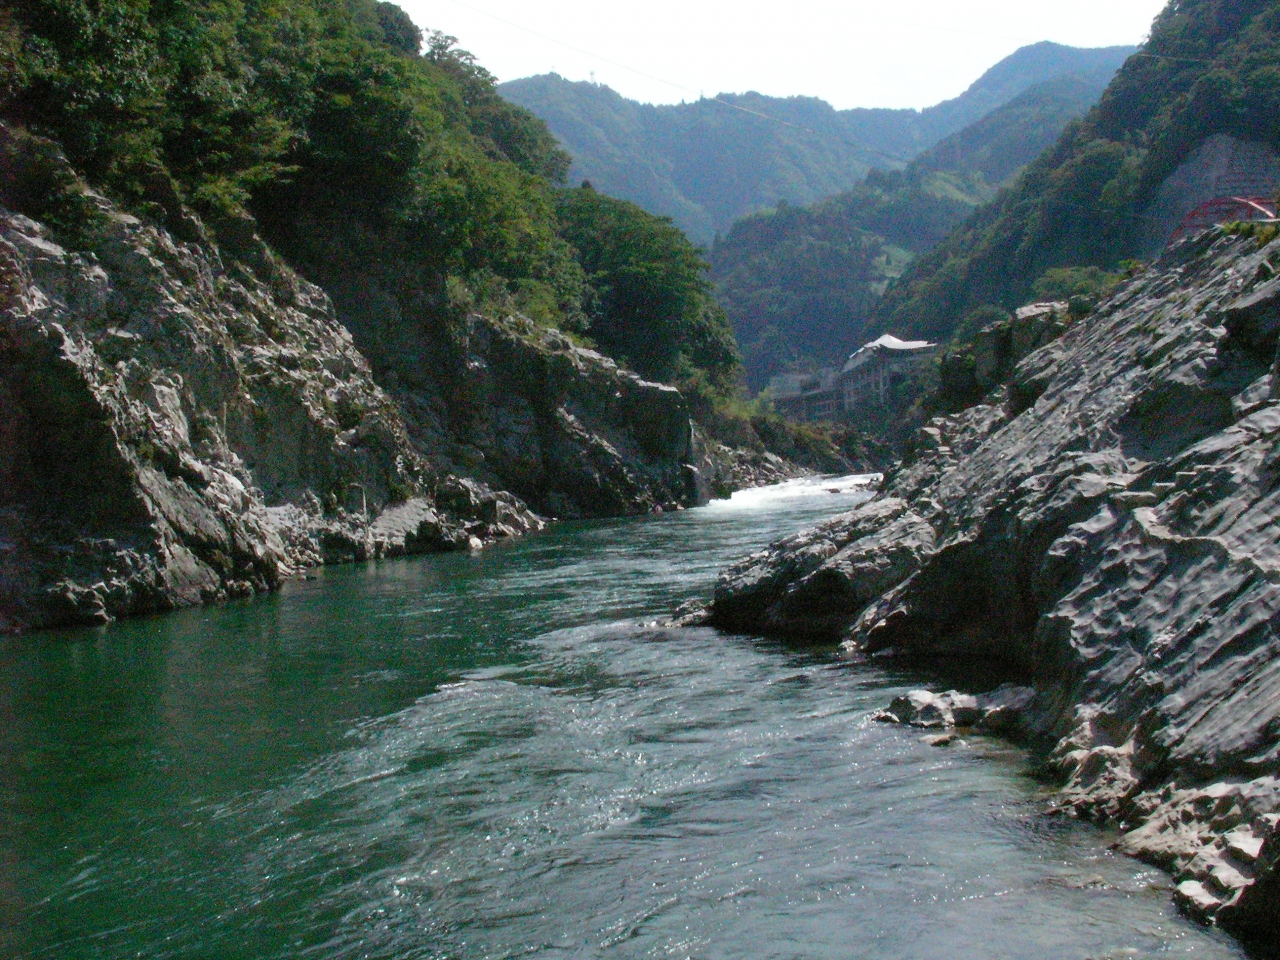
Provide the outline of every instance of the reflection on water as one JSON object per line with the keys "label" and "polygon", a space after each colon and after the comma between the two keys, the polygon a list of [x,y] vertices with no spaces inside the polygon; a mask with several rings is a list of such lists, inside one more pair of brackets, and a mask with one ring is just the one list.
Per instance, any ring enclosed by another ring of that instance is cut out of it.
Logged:
{"label": "reflection on water", "polygon": [[652,619],[707,591],[724,563],[865,498],[865,488],[848,480],[794,483],[663,518],[569,525],[485,552],[328,570],[274,598],[72,634],[8,642],[0,659],[0,938],[0,948],[20,957],[746,958],[1240,957],[1230,941],[1186,923],[1168,907],[1168,878],[1109,852],[1097,831],[1044,816],[1041,790],[1024,776],[1021,753],[994,740],[942,751],[866,718],[910,679],[756,639],[653,627]]}

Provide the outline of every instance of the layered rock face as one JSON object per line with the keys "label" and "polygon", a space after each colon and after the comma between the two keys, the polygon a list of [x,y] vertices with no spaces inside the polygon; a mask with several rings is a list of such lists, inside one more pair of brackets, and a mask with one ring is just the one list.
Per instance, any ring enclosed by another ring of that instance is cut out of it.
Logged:
{"label": "layered rock face", "polygon": [[676,388],[643,380],[602,354],[573,343],[566,335],[516,315],[497,319],[471,313],[460,331],[430,328],[407,315],[397,278],[389,271],[334,279],[325,286],[334,293],[338,314],[404,414],[409,433],[439,469],[475,476],[494,487],[512,491],[547,517],[570,518],[628,515],[705,503],[712,495],[799,475],[799,468],[776,457],[718,444],[693,427],[688,403]]}
{"label": "layered rock face", "polygon": [[1280,922],[1280,402],[1275,357],[1280,318],[1280,242],[1258,251],[1255,241],[1216,232],[1185,242],[1084,319],[1019,363],[1002,401],[930,423],[915,460],[890,475],[879,498],[812,531],[790,538],[726,571],[717,587],[710,618],[724,627],[842,643],[853,653],[954,661],[1033,684],[1039,695],[1021,720],[1027,731],[1060,739],[1053,757],[1066,783],[1062,802],[1076,812],[1123,825],[1122,849],[1171,868],[1179,881],[1179,900],[1191,911],[1247,931],[1275,930]]}
{"label": "layered rock face", "polygon": [[0,124],[0,197],[41,204],[55,182],[77,206],[60,231],[0,208],[0,631],[91,622],[275,589],[285,577],[310,565],[437,550],[468,549],[543,526],[544,518],[624,515],[704,503],[712,493],[796,469],[720,449],[695,432],[684,396],[671,387],[644,381],[609,359],[518,316],[497,320],[471,314],[448,337],[432,336],[425,320],[402,315],[375,275],[335,277],[335,299],[291,270],[260,240],[250,219],[218,224],[221,247],[173,195],[159,198],[173,232],[124,213],[80,183],[54,146]]}
{"label": "layered rock face", "polygon": [[410,441],[399,412],[334,316],[328,298],[261,250],[256,268],[223,261],[211,245],[185,244],[89,195],[97,210],[91,252],[68,252],[34,221],[0,210],[0,508],[0,629],[94,621],[269,590],[298,568],[328,561],[461,547],[530,530],[542,522],[514,497],[432,470]]}
{"label": "layered rock face", "polygon": [[545,515],[564,519],[645,513],[659,507],[687,506],[706,501],[707,470],[694,467],[705,453],[695,438],[686,401],[676,388],[645,381],[603,355],[572,343],[564,334],[515,315],[499,320],[472,313],[447,345],[401,315],[394,300],[375,284],[336,286],[340,319],[351,329],[397,403],[416,442],[441,469],[462,472],[517,494]]}

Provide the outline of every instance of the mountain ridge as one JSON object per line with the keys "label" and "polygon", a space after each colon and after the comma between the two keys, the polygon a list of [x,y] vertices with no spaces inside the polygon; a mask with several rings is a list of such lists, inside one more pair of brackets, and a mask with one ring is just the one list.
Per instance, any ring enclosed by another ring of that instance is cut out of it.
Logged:
{"label": "mountain ridge", "polygon": [[815,97],[770,97],[757,93],[725,94],[684,104],[655,106],[628,100],[606,86],[566,80],[554,73],[500,83],[498,94],[542,118],[575,160],[569,176],[590,181],[600,191],[633,201],[651,212],[671,217],[694,241],[706,244],[741,216],[779,203],[807,204],[855,186],[874,166],[900,165],[1037,84],[1061,75],[1115,72],[1134,47],[1075,48],[1044,42],[1024,47],[989,69],[959,96],[924,109],[857,108],[842,111]]}
{"label": "mountain ridge", "polygon": [[[1150,214],[1170,178],[1194,162],[1197,151],[1214,137],[1228,137],[1233,150],[1254,151],[1280,168],[1280,128],[1275,121],[1279,100],[1272,75],[1280,40],[1280,10],[1262,0],[1192,1],[1170,5],[1156,20],[1142,57],[1132,58],[1122,67],[1095,108],[1030,165],[1017,186],[977,212],[889,288],[860,336],[872,337],[886,330],[947,340],[967,313],[991,303],[1009,308],[1028,298],[1038,280],[1054,270],[1089,269],[1121,272],[1126,262],[1163,248],[1169,235],[1152,236]],[[1208,195],[1194,196],[1161,223],[1174,224],[1195,205],[1221,194],[1210,188]]]}
{"label": "mountain ridge", "polygon": [[807,207],[781,207],[756,213],[737,221],[713,246],[709,255],[718,296],[729,316],[742,349],[748,386],[759,391],[771,376],[795,366],[835,365],[860,344],[858,319],[871,313],[886,284],[904,270],[914,257],[927,253],[982,203],[989,200],[1058,136],[1062,129],[1096,103],[1109,77],[1096,73],[1086,78],[1071,74],[1044,81],[927,150],[901,171],[872,171],[860,185]]}

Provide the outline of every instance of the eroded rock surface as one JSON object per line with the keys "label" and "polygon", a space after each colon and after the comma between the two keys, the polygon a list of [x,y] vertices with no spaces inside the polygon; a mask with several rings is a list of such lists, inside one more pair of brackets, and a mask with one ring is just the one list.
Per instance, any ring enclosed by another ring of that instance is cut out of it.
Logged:
{"label": "eroded rock surface", "polygon": [[432,470],[411,443],[396,405],[378,385],[321,290],[303,282],[264,251],[258,269],[224,262],[210,245],[177,243],[170,235],[91,197],[99,208],[92,252],[68,252],[34,221],[0,210],[0,510],[0,629],[94,621],[270,590],[294,570],[317,563],[473,546],[538,527],[542,522],[514,496]]}
{"label": "eroded rock surface", "polygon": [[263,243],[249,217],[217,224],[218,244],[174,194],[164,209],[171,231],[126,214],[84,186],[53,146],[0,123],[0,202],[28,202],[42,190],[51,163],[78,206],[59,232],[0,207],[0,631],[93,622],[270,590],[304,566],[441,550],[470,549],[543,526],[544,517],[617,516],[699,504],[735,488],[795,475],[798,468],[770,456],[730,450],[701,438],[677,389],[644,380],[601,355],[518,316],[496,319],[475,315],[448,322],[403,314],[394,276],[353,268],[329,278],[336,299],[292,271]]}
{"label": "eroded rock surface", "polygon": [[710,615],[721,626],[834,642],[864,656],[888,651],[921,659],[958,659],[998,674],[1031,678],[1040,693],[1024,721],[1033,732],[1061,738],[1055,758],[1067,785],[1062,800],[1079,813],[1123,824],[1125,848],[1174,869],[1182,902],[1198,914],[1251,930],[1275,929],[1280,893],[1274,820],[1280,805],[1273,783],[1280,770],[1280,404],[1275,358],[1280,316],[1280,243],[1258,251],[1255,242],[1214,232],[1184,243],[1088,316],[1019,363],[1002,405],[977,407],[927,425],[915,459],[889,476],[879,497],[841,518],[772,546],[722,574]]}
{"label": "eroded rock surface", "polygon": [[510,490],[546,517],[569,518],[630,515],[704,503],[714,495],[797,475],[797,468],[770,455],[730,449],[704,438],[692,423],[688,403],[676,388],[646,381],[602,354],[574,343],[567,335],[516,315],[497,319],[472,313],[459,330],[444,336],[405,314],[392,277],[367,276],[332,279],[338,314],[402,411],[411,437],[439,469],[474,476],[496,489]]}

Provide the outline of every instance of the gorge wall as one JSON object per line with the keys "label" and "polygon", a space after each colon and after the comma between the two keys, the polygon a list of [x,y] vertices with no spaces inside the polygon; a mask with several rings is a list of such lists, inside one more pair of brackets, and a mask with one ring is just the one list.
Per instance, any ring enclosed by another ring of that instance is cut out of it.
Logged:
{"label": "gorge wall", "polygon": [[[623,515],[701,503],[741,457],[700,441],[679,391],[643,380],[600,355],[521,318],[465,317],[463,348],[444,364],[407,319],[386,327],[396,344],[383,353],[386,390],[322,289],[302,280],[260,241],[247,221],[231,257],[191,218],[188,241],[124,212],[85,187],[74,236],[0,207],[0,492],[0,631],[94,622],[271,590],[306,566],[437,550],[468,549],[542,527],[543,517]],[[25,135],[0,127],[7,162],[0,187],[19,193]]]}
{"label": "gorge wall", "polygon": [[1038,693],[1024,731],[1058,741],[1051,759],[1064,781],[1063,808],[1122,827],[1120,848],[1173,870],[1181,903],[1192,912],[1247,932],[1274,931],[1280,918],[1280,394],[1275,391],[1277,333],[1280,329],[1280,241],[1259,249],[1257,240],[1214,231],[1182,243],[1057,339],[1022,360],[999,401],[935,420],[922,431],[916,457],[889,475],[879,497],[851,513],[780,543],[724,572],[709,617],[724,628],[844,644],[851,655],[945,662],[1034,685]]}

